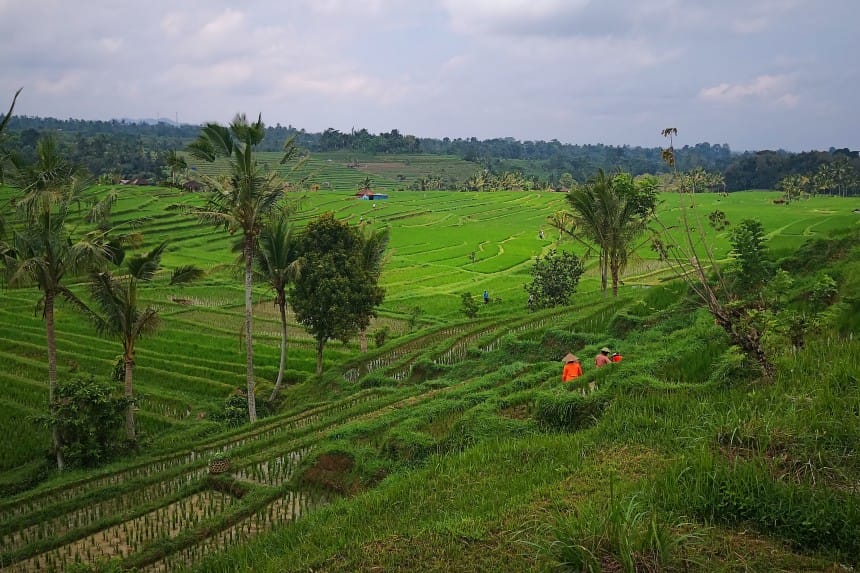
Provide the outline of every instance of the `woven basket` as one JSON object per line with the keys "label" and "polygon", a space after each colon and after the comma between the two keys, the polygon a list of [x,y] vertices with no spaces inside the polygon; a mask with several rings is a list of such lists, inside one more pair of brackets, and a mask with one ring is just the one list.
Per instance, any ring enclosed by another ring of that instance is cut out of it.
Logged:
{"label": "woven basket", "polygon": [[221,460],[213,460],[209,462],[209,474],[218,474],[226,472],[230,469],[230,460],[223,459]]}

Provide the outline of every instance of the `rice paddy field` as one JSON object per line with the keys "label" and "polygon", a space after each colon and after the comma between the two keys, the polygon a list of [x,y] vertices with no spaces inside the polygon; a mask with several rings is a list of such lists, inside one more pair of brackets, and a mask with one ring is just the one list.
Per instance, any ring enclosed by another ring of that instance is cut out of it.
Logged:
{"label": "rice paddy field", "polygon": [[[44,474],[49,435],[28,421],[47,406],[45,335],[34,288],[0,291],[0,431],[15,438],[0,441],[0,526],[0,571],[63,571],[97,566],[152,571],[425,571],[579,570],[569,548],[584,544],[601,556],[598,540],[609,531],[626,531],[610,554],[621,555],[633,538],[658,537],[662,548],[632,552],[640,570],[729,571],[836,571],[858,566],[860,530],[859,395],[860,349],[854,332],[824,333],[779,360],[777,377],[765,386],[733,382],[733,350],[706,314],[684,305],[670,273],[644,242],[627,269],[618,299],[602,296],[592,258],[570,307],[527,313],[525,289],[533,259],[556,247],[585,255],[583,246],[561,239],[546,219],[567,206],[563,194],[551,193],[398,192],[398,175],[421,176],[417,158],[401,157],[374,175],[374,187],[389,189],[387,201],[353,199],[353,169],[344,167],[336,183],[307,194],[294,220],[300,227],[326,210],[357,225],[391,228],[391,242],[382,281],[387,294],[369,333],[388,327],[386,344],[362,355],[356,341],[326,345],[323,378],[314,377],[313,341],[289,316],[288,386],[282,408],[251,426],[229,429],[211,419],[229,394],[245,384],[242,340],[243,292],[231,249],[233,239],[169,207],[202,202],[198,194],[162,188],[120,187],[113,223],[137,220],[147,248],[169,239],[165,268],[192,263],[209,271],[203,282],[173,289],[162,276],[142,296],[161,310],[163,329],[138,343],[135,388],[140,397],[137,419],[146,441],[141,453],[97,470]],[[773,254],[788,257],[810,240],[860,229],[860,200],[821,197],[775,206],[776,192],[696,195],[691,217],[700,217],[718,258],[728,258],[728,230],[716,234],[706,225],[706,214],[719,208],[733,224],[751,216],[763,222]],[[117,342],[101,339],[73,309],[60,305],[56,312],[60,377],[83,371],[107,376],[121,350]],[[277,372],[279,325],[272,294],[259,284],[254,290],[255,374],[261,396],[268,396]],[[570,350],[585,357],[586,376],[577,388],[560,388],[558,358]],[[856,246],[837,267],[841,295],[850,301],[860,275]],[[603,344],[623,349],[626,360],[611,371],[594,371],[587,362]],[[461,315],[460,294],[492,295],[473,321]],[[667,228],[676,226],[680,212],[675,195],[663,196],[659,215]],[[231,469],[211,475],[207,460],[217,452],[229,453]],[[605,571],[623,571],[620,559],[597,561]],[[15,485],[33,482],[35,489],[20,491]],[[336,160],[322,158],[320,173]]]}

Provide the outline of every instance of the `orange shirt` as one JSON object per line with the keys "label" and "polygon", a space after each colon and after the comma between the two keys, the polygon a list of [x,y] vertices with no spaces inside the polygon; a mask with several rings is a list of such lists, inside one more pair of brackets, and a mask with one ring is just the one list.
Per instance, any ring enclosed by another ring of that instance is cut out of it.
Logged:
{"label": "orange shirt", "polygon": [[622,357],[620,354],[612,357],[611,360],[612,362],[617,363],[622,361]]}
{"label": "orange shirt", "polygon": [[582,375],[582,368],[579,362],[569,362],[564,365],[562,376],[562,382],[568,382]]}

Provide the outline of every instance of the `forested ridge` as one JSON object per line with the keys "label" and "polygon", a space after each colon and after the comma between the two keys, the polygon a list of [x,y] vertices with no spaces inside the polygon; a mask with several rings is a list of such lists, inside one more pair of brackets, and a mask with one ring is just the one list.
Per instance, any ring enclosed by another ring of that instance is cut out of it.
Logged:
{"label": "forested ridge", "polygon": [[[290,137],[295,137],[296,145],[311,152],[333,153],[347,163],[396,154],[421,154],[455,156],[475,164],[475,170],[493,175],[516,172],[531,180],[534,188],[566,187],[565,174],[570,175],[575,182],[583,182],[599,168],[624,171],[635,175],[668,173],[659,146],[650,147],[563,143],[555,139],[548,141],[522,141],[511,137],[487,139],[467,138],[425,138],[401,133],[396,129],[375,134],[363,129],[344,132],[331,128],[315,133],[294,126],[266,126],[266,137],[258,151],[279,151]],[[83,165],[95,176],[113,176],[117,178],[146,178],[163,182],[169,175],[167,156],[170,151],[180,151],[197,136],[200,126],[161,122],[104,121],[13,116],[8,125],[6,148],[15,150],[26,159],[31,159],[40,135],[49,132],[56,134],[66,156]],[[780,150],[732,151],[728,145],[703,142],[679,148],[679,170],[699,168],[722,175],[726,191],[780,188],[780,181],[791,176],[804,176],[820,192],[857,193],[857,172],[860,168],[860,152],[848,149],[809,150],[797,153]],[[823,171],[829,171],[838,180],[829,187],[811,180]]]}

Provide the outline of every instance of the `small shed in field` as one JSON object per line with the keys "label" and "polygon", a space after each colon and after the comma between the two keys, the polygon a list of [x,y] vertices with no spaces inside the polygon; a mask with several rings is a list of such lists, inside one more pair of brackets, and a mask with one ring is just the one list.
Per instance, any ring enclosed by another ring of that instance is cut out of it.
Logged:
{"label": "small shed in field", "polygon": [[356,198],[366,200],[381,200],[388,199],[388,195],[382,193],[378,193],[373,191],[369,189],[361,189],[355,196]]}

